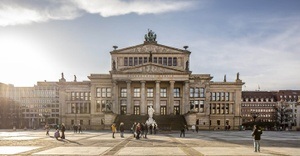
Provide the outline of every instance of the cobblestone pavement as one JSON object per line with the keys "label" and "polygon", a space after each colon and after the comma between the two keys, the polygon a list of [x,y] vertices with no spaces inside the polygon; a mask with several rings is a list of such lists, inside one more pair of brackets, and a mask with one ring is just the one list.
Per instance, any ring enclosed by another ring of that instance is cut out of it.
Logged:
{"label": "cobblestone pavement", "polygon": [[71,131],[66,131],[66,139],[62,140],[63,139],[56,140],[53,136],[53,130],[49,132],[51,136],[46,136],[44,131],[40,130],[30,130],[26,131],[20,130],[15,131],[7,130],[0,130],[0,155],[85,155],[175,155],[179,156],[192,155],[262,155],[300,155],[300,132],[292,131],[264,131],[261,142],[261,152],[259,153],[253,152],[253,147],[251,135],[251,131],[199,131],[199,133],[188,131],[185,138],[179,137],[179,132],[161,133],[154,135],[148,135],[147,139],[143,138],[136,140],[130,133],[125,133],[125,138],[121,138],[118,133],[115,134],[116,138],[112,139],[112,134],[108,131],[101,131],[97,132],[93,131],[86,131],[82,133],[74,133]]}

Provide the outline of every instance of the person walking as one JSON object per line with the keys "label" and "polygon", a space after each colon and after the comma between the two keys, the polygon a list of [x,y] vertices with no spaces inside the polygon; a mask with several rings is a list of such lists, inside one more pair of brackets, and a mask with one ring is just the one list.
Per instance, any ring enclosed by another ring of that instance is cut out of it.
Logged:
{"label": "person walking", "polygon": [[49,132],[50,128],[48,124],[45,125],[46,135],[48,135],[49,137]]}
{"label": "person walking", "polygon": [[137,123],[136,128],[135,132],[136,130],[136,139],[140,139],[141,130],[141,126],[140,123]]}
{"label": "person walking", "polygon": [[114,134],[116,133],[116,126],[114,122],[111,127],[112,133],[112,138],[115,138]]}
{"label": "person walking", "polygon": [[65,139],[65,128],[66,130],[64,123],[62,123],[61,128],[62,136],[61,134],[61,139]]}
{"label": "person walking", "polygon": [[121,121],[119,129],[120,131],[120,137],[123,138],[124,138],[124,129],[125,131],[124,127],[124,123],[122,122]]}
{"label": "person walking", "polygon": [[260,152],[260,146],[261,134],[263,133],[259,126],[255,125],[254,126],[252,134],[254,143],[254,152]]}
{"label": "person walking", "polygon": [[147,123],[143,124],[145,125],[144,130],[144,138],[147,138],[148,131],[148,127]]}
{"label": "person walking", "polygon": [[82,133],[82,128],[80,124],[78,124],[78,133]]}
{"label": "person walking", "polygon": [[180,137],[185,137],[185,135],[186,125],[183,125],[181,129]]}
{"label": "person walking", "polygon": [[198,134],[199,129],[198,125],[196,125],[196,131]]}

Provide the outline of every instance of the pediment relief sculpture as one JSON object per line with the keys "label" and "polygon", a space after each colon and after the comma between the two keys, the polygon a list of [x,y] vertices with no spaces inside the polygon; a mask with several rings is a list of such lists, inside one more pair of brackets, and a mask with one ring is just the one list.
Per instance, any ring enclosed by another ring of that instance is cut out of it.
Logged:
{"label": "pediment relief sculpture", "polygon": [[147,66],[143,66],[134,68],[125,69],[121,70],[121,72],[126,73],[182,73],[183,71],[178,70],[174,69],[170,69],[161,67],[154,65],[145,65]]}

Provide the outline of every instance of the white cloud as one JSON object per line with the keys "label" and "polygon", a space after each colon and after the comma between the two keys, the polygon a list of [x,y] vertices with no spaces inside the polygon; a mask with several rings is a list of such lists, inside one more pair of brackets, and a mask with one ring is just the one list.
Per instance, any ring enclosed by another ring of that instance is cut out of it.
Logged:
{"label": "white cloud", "polygon": [[23,24],[29,24],[35,22],[45,22],[51,20],[68,20],[73,19],[79,16],[80,14],[79,10],[73,5],[69,3],[50,3],[45,5],[39,6],[33,4],[27,3],[29,4],[13,1],[5,1],[0,3],[0,26],[16,25]]}
{"label": "white cloud", "polygon": [[104,17],[123,15],[131,13],[135,13],[140,15],[145,14],[155,14],[168,12],[173,11],[179,11],[192,6],[192,2],[180,1],[161,1],[155,0],[143,1],[139,1],[131,0],[133,1],[110,0],[109,1],[105,0],[76,0],[58,1],[50,0],[46,1],[42,1],[40,5],[36,5],[33,0],[31,4],[30,1],[19,1],[13,0],[9,1],[5,0],[0,3],[0,26],[16,25],[21,24],[29,24],[35,22],[45,22],[51,20],[71,20],[80,16],[83,11],[94,14],[98,14]]}
{"label": "white cloud", "polygon": [[78,7],[90,13],[97,13],[104,17],[123,15],[131,13],[136,13],[140,15],[143,14],[155,14],[181,10],[192,6],[192,2],[180,1],[162,1],[154,0],[142,1],[138,0],[132,1],[110,0],[111,1],[92,1],[80,0],[76,0]]}

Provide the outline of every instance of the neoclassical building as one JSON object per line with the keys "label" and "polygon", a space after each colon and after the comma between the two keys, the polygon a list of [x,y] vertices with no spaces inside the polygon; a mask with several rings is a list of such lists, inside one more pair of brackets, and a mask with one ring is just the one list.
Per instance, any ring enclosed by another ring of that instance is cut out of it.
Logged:
{"label": "neoclassical building", "polygon": [[[114,122],[125,121],[129,124],[133,123],[133,120],[143,120],[147,119],[147,110],[151,105],[154,109],[154,119],[156,119],[158,126],[163,125],[172,127],[172,123],[177,121],[190,126],[196,124],[201,129],[224,129],[225,125],[231,125],[232,128],[237,129],[242,124],[241,115],[241,101],[242,85],[244,84],[237,73],[236,80],[229,83],[224,75],[224,81],[220,82],[216,82],[212,81],[213,77],[209,74],[193,74],[190,68],[189,62],[194,60],[190,60],[191,53],[185,45],[183,49],[171,47],[157,43],[156,38],[156,34],[149,30],[145,37],[144,43],[129,47],[119,49],[116,45],[111,52],[111,70],[106,74],[92,74],[88,76],[89,81],[78,82],[75,75],[73,81],[67,81],[62,72],[61,79],[57,82],[38,82],[38,85],[47,85],[55,86],[53,92],[58,93],[59,111],[59,123],[65,123],[66,127],[70,127],[74,124],[80,124],[89,129],[106,129]],[[168,119],[173,121],[163,121]]]}

